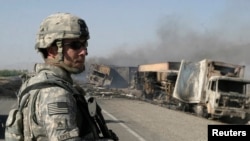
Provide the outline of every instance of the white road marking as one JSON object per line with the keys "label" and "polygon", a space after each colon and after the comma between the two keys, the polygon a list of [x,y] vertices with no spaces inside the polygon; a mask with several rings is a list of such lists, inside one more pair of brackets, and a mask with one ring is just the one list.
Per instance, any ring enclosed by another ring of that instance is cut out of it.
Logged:
{"label": "white road marking", "polygon": [[[139,135],[134,131],[130,128],[124,124],[122,123],[118,123],[123,127],[129,132],[137,138],[138,138],[139,141],[146,141],[144,138]],[[111,114],[106,111],[102,109],[102,112],[114,120],[118,121],[118,119]]]}

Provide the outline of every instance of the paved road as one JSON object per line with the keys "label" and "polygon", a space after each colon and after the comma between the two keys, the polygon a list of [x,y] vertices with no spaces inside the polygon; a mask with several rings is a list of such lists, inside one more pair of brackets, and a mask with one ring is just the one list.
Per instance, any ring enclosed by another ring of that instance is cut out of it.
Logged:
{"label": "paved road", "polygon": [[207,126],[210,124],[225,124],[223,123],[209,120],[184,113],[168,109],[155,105],[150,104],[142,101],[122,99],[105,99],[97,101],[103,108],[104,112],[107,111],[108,115],[106,113],[106,119],[110,120],[109,127],[115,130],[122,141],[126,141],[130,140],[137,141],[190,141],[207,141]]}
{"label": "paved road", "polygon": [[[111,99],[98,99],[98,103],[102,106],[103,110],[104,116],[108,124],[108,127],[115,131],[119,137],[121,141],[184,141],[207,141],[207,125],[210,124],[222,124],[222,123],[201,118],[186,114],[181,112],[175,111],[141,101],[132,100],[117,98],[113,98]],[[6,99],[0,99],[1,106],[0,107],[0,122],[4,125],[9,109],[15,105],[16,100]],[[4,130],[2,127],[0,130],[0,141],[4,141]]]}

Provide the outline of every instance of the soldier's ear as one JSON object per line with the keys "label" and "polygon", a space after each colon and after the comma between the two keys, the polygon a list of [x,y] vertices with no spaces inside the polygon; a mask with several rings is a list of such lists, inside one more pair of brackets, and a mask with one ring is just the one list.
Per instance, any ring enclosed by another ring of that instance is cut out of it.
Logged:
{"label": "soldier's ear", "polygon": [[47,49],[48,54],[48,58],[55,58],[57,54],[57,47],[53,46],[49,47]]}

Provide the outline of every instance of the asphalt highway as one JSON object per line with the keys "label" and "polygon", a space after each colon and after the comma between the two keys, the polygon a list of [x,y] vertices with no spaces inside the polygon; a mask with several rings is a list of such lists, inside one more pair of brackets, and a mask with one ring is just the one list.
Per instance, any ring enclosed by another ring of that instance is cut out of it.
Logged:
{"label": "asphalt highway", "polygon": [[[123,98],[97,98],[97,101],[102,108],[102,111],[106,120],[108,127],[116,133],[121,141],[184,141],[207,141],[207,126],[210,124],[225,124],[223,123],[198,117],[178,111],[176,111],[148,103],[147,102]],[[0,141],[4,141],[4,126],[7,115],[11,107],[15,106],[16,99],[8,99],[0,98],[0,122],[1,126],[0,131]]]}

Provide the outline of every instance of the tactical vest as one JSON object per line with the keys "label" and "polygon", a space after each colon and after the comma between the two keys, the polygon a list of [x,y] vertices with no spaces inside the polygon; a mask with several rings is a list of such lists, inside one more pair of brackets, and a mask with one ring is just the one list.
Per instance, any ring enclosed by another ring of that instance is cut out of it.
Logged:
{"label": "tactical vest", "polygon": [[[5,135],[8,134],[8,139],[13,140],[20,140],[24,139],[25,141],[38,140],[48,140],[47,134],[45,129],[43,125],[37,121],[35,111],[36,104],[40,89],[47,87],[52,87],[57,86],[63,88],[68,91],[73,95],[76,100],[77,108],[77,116],[76,122],[78,126],[79,130],[79,139],[94,140],[100,140],[98,139],[106,140],[110,139],[115,141],[119,140],[116,134],[111,130],[107,126],[102,114],[100,106],[96,102],[96,112],[93,113],[89,111],[89,104],[94,100],[90,98],[87,102],[84,96],[84,94],[82,94],[75,88],[69,83],[65,81],[60,78],[54,76],[50,76],[49,78],[40,82],[28,86],[23,90],[18,93],[18,104],[19,108],[22,107],[23,116],[23,121],[21,125],[23,128],[23,132],[18,130],[17,134],[21,133],[21,138],[16,138],[8,133],[13,133],[11,124],[7,125]],[[9,121],[7,118],[7,123],[13,123],[14,118],[9,118]],[[30,91],[35,90],[32,92]]]}
{"label": "tactical vest", "polygon": [[[72,85],[65,81],[59,78],[52,76],[54,77],[31,85],[26,87],[26,88],[18,93],[18,104],[19,108],[22,107],[22,117],[23,119],[22,124],[23,131],[18,131],[20,134],[20,138],[15,138],[15,134],[8,134],[8,132],[12,132],[11,126],[9,125],[6,126],[6,130],[5,134],[7,137],[6,139],[12,140],[13,137],[15,141],[16,140],[22,140],[26,141],[37,140],[48,140],[48,137],[46,135],[46,131],[42,123],[38,123],[35,112],[36,112],[35,105],[40,89],[47,87],[59,86],[60,87],[65,89],[71,93],[75,97],[77,104],[77,117],[76,121],[80,132],[80,136],[83,140],[84,138],[93,139],[97,139],[99,138],[98,134],[98,130],[93,118],[89,115],[88,110],[88,104],[85,99],[83,95],[78,92]],[[7,118],[7,122],[11,123],[16,118],[14,117],[12,118],[10,117],[9,121]]]}

